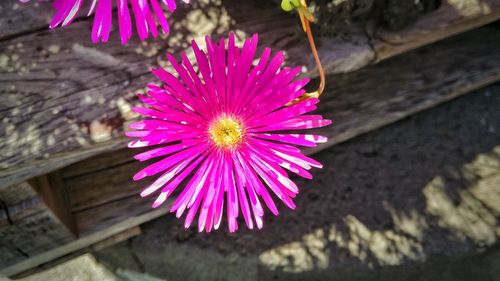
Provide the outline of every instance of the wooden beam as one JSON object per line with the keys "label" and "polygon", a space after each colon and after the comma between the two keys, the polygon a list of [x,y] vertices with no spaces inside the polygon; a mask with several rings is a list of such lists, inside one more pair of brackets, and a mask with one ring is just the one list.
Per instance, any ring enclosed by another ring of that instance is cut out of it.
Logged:
{"label": "wooden beam", "polygon": [[72,237],[65,227],[28,183],[24,182],[23,183],[14,185],[6,189],[0,190],[0,203],[2,210],[0,232],[0,268],[6,267],[26,259],[32,256],[48,250],[65,244],[71,241]]}
{"label": "wooden beam", "polygon": [[[82,236],[89,235],[98,231],[105,229],[111,225],[118,223],[127,219],[127,218],[141,215],[150,212],[153,198],[142,199],[139,195],[140,188],[138,184],[134,184],[137,188],[134,195],[124,195],[122,197],[110,202],[84,210],[76,212],[75,217]],[[115,190],[119,192],[119,186],[114,186]],[[89,192],[98,193],[97,189]],[[123,179],[131,179],[124,175]]]}
{"label": "wooden beam", "polygon": [[119,233],[87,247],[82,248],[60,257],[51,260],[37,267],[32,268],[19,274],[15,275],[15,279],[21,279],[24,277],[44,271],[60,264],[68,261],[90,252],[97,251],[113,245],[127,240],[133,237],[141,234],[141,230],[139,226],[136,226]]}
{"label": "wooden beam", "polygon": [[139,226],[135,226],[131,228],[130,228],[110,237],[92,245],[91,248],[92,251],[98,251],[100,250],[119,243],[127,240],[133,237],[140,235],[142,232],[140,227]]}
{"label": "wooden beam", "polygon": [[37,267],[31,268],[19,274],[15,275],[16,280],[41,272],[53,267],[71,260],[85,254],[89,252],[97,251],[113,245],[124,241],[133,237],[141,234],[141,228],[138,226],[136,226],[119,233],[89,246],[75,251],[63,256],[56,258],[45,263]]}
{"label": "wooden beam", "polygon": [[142,215],[131,217],[119,223],[113,225],[105,229],[92,234],[69,243],[65,245],[29,258],[12,266],[0,270],[0,274],[5,276],[12,277],[21,273],[72,253],[83,249],[128,230],[129,229],[168,213],[168,209],[173,202],[169,201],[164,207],[155,210]]}
{"label": "wooden beam", "polygon": [[[135,118],[128,109],[137,101],[134,97],[135,90],[143,87],[150,78],[149,70],[150,66],[164,63],[164,44],[170,45],[168,50],[176,54],[186,48],[173,37],[148,43],[143,46],[133,43],[125,47],[121,46],[115,32],[110,44],[94,46],[87,40],[91,21],[87,19],[73,23],[70,27],[56,31],[40,30],[0,41],[0,48],[5,54],[6,64],[0,68],[0,90],[4,97],[0,103],[3,122],[0,127],[8,132],[0,141],[0,170],[0,188],[62,167],[100,153],[122,147],[124,142],[120,137],[126,122]],[[320,38],[318,43],[325,68],[331,73],[350,72],[410,50],[496,20],[500,18],[500,0],[483,0],[473,5],[481,5],[477,13],[465,13],[455,6],[445,4],[438,10],[425,16],[411,28],[397,33],[378,31],[374,37],[357,38],[353,43],[334,38]],[[287,50],[289,64],[306,66],[308,74],[314,76],[314,65],[310,56],[303,56],[309,53],[308,46],[296,28],[297,20],[274,8],[274,2],[255,6],[247,1],[229,1],[219,5],[207,7],[211,12],[228,17],[235,25],[215,26],[214,34],[225,34],[230,30],[243,30],[246,35],[256,32],[260,33],[261,45]],[[183,11],[175,14],[173,20],[182,24],[192,24]],[[201,34],[174,29],[172,33],[182,34],[185,39],[200,38]],[[210,19],[204,19],[206,25],[213,24]],[[30,108],[29,114],[18,114]],[[18,100],[23,100],[21,106],[17,105]],[[197,13],[194,8],[190,13]],[[277,38],[276,34],[284,35]]]}
{"label": "wooden beam", "polygon": [[7,40],[14,37],[23,35],[24,34],[36,32],[47,28],[52,14],[53,14],[52,3],[42,3],[32,2],[28,4],[24,4],[20,2],[4,2],[2,6],[2,17],[0,17],[0,26],[2,27],[0,31],[0,40]]}
{"label": "wooden beam", "polygon": [[463,5],[459,4],[450,5],[450,1],[443,1],[440,8],[426,15],[421,16],[416,23],[403,30],[395,31],[381,30],[377,31],[373,44],[373,48],[376,54],[375,63],[432,43],[436,42],[491,23],[500,19],[500,1],[495,0],[485,1],[468,2]]}

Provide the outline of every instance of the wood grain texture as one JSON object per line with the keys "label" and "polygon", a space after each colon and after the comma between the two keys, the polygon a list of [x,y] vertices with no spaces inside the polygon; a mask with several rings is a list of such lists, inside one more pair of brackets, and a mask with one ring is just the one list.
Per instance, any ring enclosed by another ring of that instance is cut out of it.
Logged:
{"label": "wood grain texture", "polygon": [[[289,64],[302,64],[307,66],[309,74],[314,76],[312,59],[309,55],[308,46],[298,28],[296,18],[282,12],[270,1],[259,1],[257,5],[248,1],[225,1],[205,4],[201,2],[188,9],[180,9],[172,18],[172,36],[165,39],[140,43],[133,41],[127,46],[120,46],[116,31],[108,44],[93,46],[88,39],[91,22],[88,18],[79,20],[67,28],[49,31],[44,29],[27,32],[19,30],[0,43],[1,62],[0,69],[0,92],[2,96],[0,104],[0,156],[0,188],[31,177],[52,171],[96,154],[121,147],[124,142],[121,137],[126,121],[133,119],[135,115],[130,112],[130,107],[137,102],[133,94],[143,87],[148,80],[154,80],[149,73],[150,66],[165,65],[164,51],[176,53],[186,48],[190,39],[200,40],[203,34],[225,34],[230,30],[236,31],[237,35],[242,38],[255,32],[260,34],[261,46],[270,46],[276,49],[286,49]],[[412,28],[401,33],[389,33],[379,32],[372,38],[365,37],[353,38],[348,42],[335,38],[319,38],[320,54],[327,71],[337,73],[349,72],[420,46],[495,20],[500,17],[500,0],[479,1],[484,7],[477,12],[461,14],[455,6],[445,5],[437,11],[426,16]],[[16,9],[29,9],[23,6]]]}
{"label": "wood grain texture", "polygon": [[2,215],[0,217],[2,221],[0,229],[0,268],[6,267],[53,248],[62,245],[71,241],[72,237],[68,231],[47,206],[36,192],[26,183],[22,183],[7,188],[0,193],[0,202],[2,202]]}
{"label": "wood grain texture", "polygon": [[111,246],[127,240],[142,233],[140,226],[135,226],[117,234],[105,239],[104,240],[92,245],[91,247],[92,251],[98,251]]}
{"label": "wood grain texture", "polygon": [[36,192],[28,182],[23,182],[16,184],[12,185],[7,188],[0,191],[0,199],[3,205],[9,206],[18,204],[23,201],[37,196]]}
{"label": "wood grain texture", "polygon": [[[73,212],[77,212],[101,205],[110,202],[133,195],[138,195],[140,191],[135,183],[130,180],[137,171],[146,165],[129,161],[133,158],[129,158],[128,163],[109,168],[66,180],[65,184],[68,188],[71,208]],[[147,185],[151,181],[145,180],[140,184]],[[94,186],[96,188],[88,188]],[[123,154],[121,153],[113,153],[116,154]],[[128,154],[126,151],[124,154]]]}
{"label": "wood grain texture", "polygon": [[490,1],[443,1],[440,8],[430,14],[424,15],[413,25],[401,31],[397,31],[378,30],[373,43],[373,48],[376,54],[376,62],[381,61],[394,56],[408,51],[440,40],[484,25],[498,20],[500,15],[500,1],[496,0]]}
{"label": "wood grain texture", "polygon": [[2,1],[0,4],[0,14],[2,15],[0,18],[0,40],[6,40],[17,36],[21,36],[24,34],[36,32],[42,29],[46,29],[53,13],[50,3],[37,3],[36,1],[26,4],[21,3],[18,1]]}
{"label": "wood grain texture", "polygon": [[[160,208],[155,210],[138,216],[134,216],[127,219],[116,224],[112,225],[107,228],[59,247],[44,252],[13,265],[0,270],[0,274],[6,276],[11,277],[39,266],[61,258],[72,253],[84,250],[90,246],[106,239],[114,236],[136,226],[161,216],[169,211],[165,208]],[[174,202],[166,202],[167,207],[169,206]]]}
{"label": "wood grain texture", "polygon": [[[95,207],[80,211],[75,213],[75,217],[78,225],[79,231],[82,237],[95,233],[108,227],[121,222],[131,217],[135,217],[152,211],[151,206],[154,200],[153,198],[149,198],[145,199],[141,198],[137,192],[136,194]],[[157,209],[167,208],[162,206]]]}

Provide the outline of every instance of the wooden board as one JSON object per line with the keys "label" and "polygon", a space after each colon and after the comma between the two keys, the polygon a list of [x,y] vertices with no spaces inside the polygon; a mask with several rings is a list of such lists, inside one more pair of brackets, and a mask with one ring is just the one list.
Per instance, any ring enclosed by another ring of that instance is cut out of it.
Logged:
{"label": "wooden board", "polygon": [[[89,252],[93,252],[110,246],[124,241],[133,237],[141,234],[141,230],[139,226],[136,226],[115,234],[98,242],[88,245],[84,247],[68,253],[61,255],[54,259],[35,267],[33,267],[28,270],[22,272],[13,276],[16,280],[22,279],[33,274],[39,273],[58,265],[74,259]],[[14,266],[9,269],[17,268],[17,264]],[[36,257],[34,258],[27,261],[33,261]]]}
{"label": "wooden board", "polygon": [[[131,217],[119,223],[113,225],[107,228],[57,248],[47,251],[18,263],[12,266],[0,270],[0,275],[11,277],[43,265],[50,262],[64,257],[73,253],[81,251],[86,248],[126,231],[136,226],[156,218],[165,214],[168,212],[166,208],[160,208],[156,210],[142,215]],[[167,202],[167,207],[173,202]]]}
{"label": "wooden board", "polygon": [[50,2],[44,3],[37,3],[37,1],[33,1],[28,4],[23,4],[18,1],[3,1],[0,5],[0,13],[3,15],[0,18],[0,40],[5,40],[30,33],[36,32],[47,28],[53,13]]}
{"label": "wooden board", "polygon": [[24,260],[35,255],[72,241],[72,236],[65,227],[46,205],[43,200],[28,183],[24,182],[23,183],[14,185],[0,191],[0,200],[2,207],[0,234],[0,269]]}
{"label": "wooden board", "polygon": [[[75,213],[76,220],[78,224],[79,230],[82,236],[90,235],[99,231],[107,228],[111,225],[119,223],[129,218],[141,215],[152,211],[151,206],[154,198],[142,199],[138,194],[139,189],[136,190],[135,194],[120,198],[115,201],[109,202],[105,204],[84,210]],[[135,184],[136,188],[139,184]],[[159,208],[164,208],[163,206]]]}
{"label": "wooden board", "polygon": [[[151,66],[164,64],[164,51],[176,53],[184,49],[189,39],[200,39],[203,33],[226,34],[230,29],[243,36],[259,31],[262,44],[287,51],[289,64],[306,64],[310,75],[314,75],[312,60],[309,56],[308,46],[298,28],[296,18],[282,12],[270,1],[255,5],[247,1],[227,1],[204,6],[202,2],[198,6],[180,11],[173,16],[173,35],[164,40],[149,41],[143,44],[132,42],[126,47],[120,46],[116,31],[107,45],[91,46],[88,37],[91,21],[87,19],[80,20],[63,30],[51,31],[43,29],[30,32],[19,30],[0,41],[0,52],[2,56],[0,68],[0,116],[2,120],[0,124],[0,188],[42,174],[47,173],[105,151],[112,150],[123,146],[122,132],[125,122],[134,118],[129,108],[137,102],[133,93],[153,77],[148,72]],[[380,32],[373,38],[353,38],[354,42],[346,42],[333,38],[320,38],[319,42],[322,59],[328,71],[339,73],[353,71],[369,64],[495,20],[500,17],[500,0],[487,0],[480,3],[489,7],[476,13],[460,14],[455,6],[445,5],[437,11],[422,18],[414,27],[397,34]],[[230,24],[224,24],[221,18],[226,18]]]}
{"label": "wooden board", "polygon": [[500,1],[495,0],[493,1],[443,1],[440,8],[433,12],[427,15],[423,15],[415,24],[403,30],[399,31],[378,30],[374,39],[373,47],[376,54],[375,63],[413,49],[441,40],[484,25],[495,21],[499,19],[498,11],[500,8]]}

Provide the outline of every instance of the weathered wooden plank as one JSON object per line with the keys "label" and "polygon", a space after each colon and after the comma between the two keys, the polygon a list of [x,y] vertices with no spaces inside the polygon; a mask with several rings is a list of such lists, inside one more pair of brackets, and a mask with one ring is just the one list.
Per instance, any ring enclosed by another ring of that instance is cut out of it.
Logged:
{"label": "weathered wooden plank", "polygon": [[446,1],[442,3],[440,8],[430,14],[424,15],[413,25],[404,30],[395,32],[396,31],[379,30],[376,35],[373,43],[373,47],[376,54],[376,62],[381,61],[394,56],[408,51],[440,40],[487,24],[498,20],[500,15],[500,1],[496,0],[490,1]]}
{"label": "weathered wooden plank", "polygon": [[8,187],[0,192],[0,201],[6,215],[5,220],[8,221],[7,225],[11,225],[26,218],[41,212],[46,211],[47,207],[44,205],[42,200],[31,186],[27,182],[23,182]]}
{"label": "weathered wooden plank", "polygon": [[65,244],[71,241],[71,236],[60,222],[47,210],[40,209],[37,213],[0,229],[0,248],[2,248],[0,265],[1,269],[26,259],[30,257]]}
{"label": "weathered wooden plank", "polygon": [[[139,153],[143,150],[139,149],[135,150],[128,150],[124,153],[115,153],[115,151],[110,151],[100,154],[104,157],[96,157],[90,166],[87,161],[81,161],[71,165],[71,169],[67,169],[63,168],[60,170],[62,178],[69,179],[79,176],[96,172],[102,170],[118,166],[125,163],[130,161],[134,155]],[[71,183],[70,186],[74,186]]]}
{"label": "weathered wooden plank", "polygon": [[2,260],[2,263],[6,261],[7,261],[12,264],[14,264],[22,261],[26,259],[28,256],[24,253],[15,247],[9,244],[5,244],[4,243],[0,244],[0,260]]}
{"label": "weathered wooden plank", "polygon": [[114,151],[124,147],[127,142],[126,138],[121,138],[99,143],[92,146],[84,147],[81,149],[53,154],[50,159],[39,159],[31,161],[29,165],[22,165],[15,167],[20,169],[7,169],[3,171],[0,170],[0,190],[5,189],[5,185],[9,184],[13,182],[16,183],[24,179],[28,179],[38,175],[42,175],[77,162],[105,152]]}
{"label": "weathered wooden plank", "polygon": [[66,243],[72,240],[71,235],[60,221],[54,216],[52,212],[43,201],[41,197],[34,191],[30,185],[25,182],[8,187],[0,192],[0,200],[2,207],[3,214],[1,218],[2,221],[0,229],[0,268],[8,266],[32,256]]}
{"label": "weathered wooden plank", "polygon": [[127,240],[142,233],[140,226],[135,226],[122,232],[112,236],[91,246],[92,251],[98,251],[113,245]]}
{"label": "weathered wooden plank", "polygon": [[[146,180],[139,185],[129,179],[140,169],[147,165],[144,163],[131,162],[132,158],[129,158],[128,163],[76,177],[65,180],[65,184],[68,188],[70,201],[73,212],[77,212],[134,195],[138,195],[142,186],[150,182]],[[117,154],[128,155],[128,151],[121,150]],[[99,188],[88,188],[94,185]]]}
{"label": "weathered wooden plank", "polygon": [[[146,198],[148,199],[141,198],[138,193],[130,196],[95,207],[80,211],[74,214],[78,225],[79,232],[82,237],[96,232],[105,229],[110,226],[123,221],[128,218],[151,212],[151,205],[155,198]],[[163,206],[159,208],[164,208]]]}
{"label": "weathered wooden plank", "polygon": [[36,197],[36,193],[30,185],[26,181],[18,184],[13,185],[6,189],[0,190],[0,199],[4,205],[8,206],[11,205],[15,205],[23,201],[31,198]]}
{"label": "weathered wooden plank", "polygon": [[138,216],[131,217],[107,228],[57,248],[50,250],[29,258],[12,266],[0,270],[0,274],[6,276],[10,277],[44,264],[85,248],[125,231],[131,228],[161,216],[168,212],[168,207],[174,202],[167,202],[167,206]]}
{"label": "weathered wooden plank", "polygon": [[0,18],[0,40],[5,40],[10,37],[19,36],[23,34],[36,32],[40,30],[48,27],[48,24],[53,13],[50,2],[42,2],[32,1],[32,3],[22,5],[19,1],[3,1],[0,4],[0,14],[2,15]]}
{"label": "weathered wooden plank", "polygon": [[141,229],[138,225],[129,229],[123,231],[96,243],[82,248],[69,253],[51,260],[39,266],[30,269],[14,276],[15,280],[24,280],[24,276],[25,277],[45,271],[60,264],[65,263],[87,253],[91,253],[124,241],[133,237],[141,234]]}
{"label": "weathered wooden plank", "polygon": [[[148,65],[156,65],[163,55],[164,50],[176,52],[184,48],[184,43],[191,38],[196,38],[205,33],[223,34],[230,30],[239,30],[244,33],[260,32],[263,44],[286,49],[292,64],[312,65],[312,59],[303,55],[308,53],[308,46],[296,28],[296,19],[273,8],[271,3],[254,6],[246,1],[234,1],[175,13],[173,34],[183,34],[168,39],[122,47],[116,37],[106,45],[92,46],[88,41],[89,20],[80,21],[63,30],[55,31],[45,30],[8,40],[0,44],[2,55],[0,90],[3,94],[0,110],[2,117],[0,147],[2,157],[0,175],[0,187],[53,170],[93,154],[105,147],[116,147],[114,140],[121,135],[124,120],[133,118],[128,109],[135,101],[132,91],[143,86],[146,80],[152,79],[148,73]],[[396,54],[451,35],[457,30],[462,31],[495,20],[500,16],[498,0],[480,2],[489,7],[474,14],[460,15],[453,6],[445,5],[439,10],[427,16],[394,44],[395,35],[379,34],[383,41],[374,44],[375,54],[370,46],[368,38],[357,38],[355,43],[321,38],[320,51],[327,69],[339,72],[353,71],[375,60],[385,59]],[[212,18],[227,18],[231,24],[227,25],[220,21],[213,23]],[[437,30],[430,27],[439,22]],[[277,32],[283,36],[276,37]]]}

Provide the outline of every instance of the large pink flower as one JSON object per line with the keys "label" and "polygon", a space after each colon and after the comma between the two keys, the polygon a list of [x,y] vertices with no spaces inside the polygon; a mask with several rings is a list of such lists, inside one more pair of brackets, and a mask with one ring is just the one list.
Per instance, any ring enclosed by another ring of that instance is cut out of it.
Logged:
{"label": "large pink flower", "polygon": [[303,115],[317,108],[318,99],[308,99],[291,105],[287,105],[305,93],[303,89],[309,79],[295,80],[301,69],[280,68],[285,58],[281,51],[271,59],[271,50],[267,47],[256,65],[252,65],[257,45],[257,34],[246,40],[241,49],[235,46],[235,39],[231,33],[226,49],[224,38],[217,44],[206,38],[207,54],[193,42],[192,46],[201,78],[185,54],[181,52],[181,64],[170,55],[166,55],[178,75],[179,79],[162,68],[153,69],[153,73],[166,84],[161,87],[149,84],[148,96],[138,95],[149,108],[135,107],[134,111],[149,118],[129,125],[134,131],[126,132],[129,137],[139,138],[129,143],[130,148],[153,146],[158,147],[135,156],[137,160],[143,161],[158,157],[163,158],[141,170],[134,177],[134,181],[162,173],[154,182],[142,191],[141,196],[159,193],[153,208],[160,206],[182,183],[183,188],[170,210],[179,217],[187,210],[185,225],[188,229],[199,209],[198,225],[199,231],[217,229],[221,222],[225,202],[229,229],[232,233],[238,228],[237,219],[241,212],[248,228],[252,229],[255,221],[258,228],[262,228],[264,211],[261,199],[273,214],[278,215],[278,210],[273,200],[274,195],[291,209],[296,208],[292,200],[300,190],[290,179],[285,169],[308,179],[313,178],[308,171],[311,167],[321,168],[322,164],[303,155],[296,145],[313,147],[318,143],[327,141],[325,137],[308,134],[294,134],[289,131],[321,127],[332,123],[318,115]]}
{"label": "large pink flower", "polygon": [[[174,0],[116,0],[116,7],[118,15],[118,20],[122,44],[126,44],[131,37],[132,33],[132,21],[129,9],[135,18],[135,23],[140,40],[144,40],[148,37],[150,32],[155,38],[158,35],[157,22],[165,34],[169,32],[169,26],[163,9],[159,2],[161,1],[172,13],[176,8],[176,4]],[[91,38],[94,43],[107,41],[110,33],[112,22],[112,0],[53,0],[53,7],[55,10],[55,14],[50,23],[49,27],[54,28],[58,26],[67,26],[76,18],[83,4],[89,3],[88,17],[95,11],[94,20],[91,34]],[[31,0],[19,0],[22,2],[28,2]],[[182,0],[187,3],[190,0]]]}

